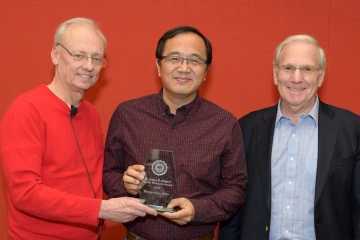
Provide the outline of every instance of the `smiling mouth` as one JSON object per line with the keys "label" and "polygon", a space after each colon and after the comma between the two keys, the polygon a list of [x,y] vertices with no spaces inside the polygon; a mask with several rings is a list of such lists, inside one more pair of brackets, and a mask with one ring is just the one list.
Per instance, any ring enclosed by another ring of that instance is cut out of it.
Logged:
{"label": "smiling mouth", "polygon": [[77,74],[78,76],[86,78],[90,78],[88,79],[92,78],[92,76],[83,74]]}
{"label": "smiling mouth", "polygon": [[288,88],[290,91],[299,92],[303,91],[305,88],[299,88],[301,89],[295,88],[288,87]]}
{"label": "smiling mouth", "polygon": [[176,77],[175,79],[182,81],[184,81],[191,80],[189,78],[181,77]]}
{"label": "smiling mouth", "polygon": [[190,78],[180,77],[175,77],[175,80],[179,82],[188,82],[192,80]]}

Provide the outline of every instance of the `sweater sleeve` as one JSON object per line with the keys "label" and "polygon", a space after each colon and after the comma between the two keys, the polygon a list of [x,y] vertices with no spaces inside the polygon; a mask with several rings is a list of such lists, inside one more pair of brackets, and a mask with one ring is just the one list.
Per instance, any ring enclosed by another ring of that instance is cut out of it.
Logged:
{"label": "sweater sleeve", "polygon": [[[42,179],[42,171],[43,159],[47,146],[45,145],[47,136],[46,122],[41,115],[41,111],[27,101],[21,99],[17,99],[12,103],[2,119],[0,127],[0,151],[4,172],[9,200],[16,210],[32,216],[58,222],[78,223],[96,226],[98,221],[98,214],[100,207],[101,199],[96,199],[78,196],[45,185]],[[65,180],[60,178],[59,181]],[[54,171],[54,174],[59,174]]]}

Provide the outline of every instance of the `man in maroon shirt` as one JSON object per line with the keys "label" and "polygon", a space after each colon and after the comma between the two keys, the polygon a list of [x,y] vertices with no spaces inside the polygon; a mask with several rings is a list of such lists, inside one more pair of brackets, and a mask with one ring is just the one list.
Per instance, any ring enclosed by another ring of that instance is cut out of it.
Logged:
{"label": "man in maroon shirt", "polygon": [[120,104],[115,111],[110,123],[106,140],[105,159],[103,174],[103,188],[110,198],[125,196],[131,196],[138,197],[139,185],[144,178],[144,163],[148,152],[152,149],[164,149],[173,151],[174,155],[176,186],[176,192],[174,197],[167,206],[178,211],[161,213],[156,217],[148,217],[125,224],[128,230],[126,236],[128,240],[135,239],[161,240],[178,239],[214,239],[214,230],[218,222],[227,219],[243,204],[245,196],[245,185],[247,181],[246,165],[241,131],[236,119],[232,114],[199,96],[198,89],[204,81],[212,60],[212,47],[208,39],[195,28],[186,26],[181,26],[168,31],[159,40],[156,52],[158,74],[162,81],[163,86],[159,93],[128,101]]}

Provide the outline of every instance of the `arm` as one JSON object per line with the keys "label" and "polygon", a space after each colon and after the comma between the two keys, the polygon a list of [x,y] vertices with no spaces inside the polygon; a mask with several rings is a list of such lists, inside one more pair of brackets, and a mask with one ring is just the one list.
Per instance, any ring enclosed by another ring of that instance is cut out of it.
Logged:
{"label": "arm", "polygon": [[246,189],[247,177],[246,165],[244,147],[241,130],[238,122],[234,120],[228,134],[228,142],[221,156],[221,165],[222,167],[220,177],[220,181],[221,187],[212,195],[199,199],[190,199],[195,209],[195,216],[193,220],[194,223],[209,222],[216,222],[226,220],[232,216],[244,202]]}
{"label": "arm", "polygon": [[131,221],[138,217],[144,217],[147,213],[156,216],[157,212],[153,209],[149,208],[148,206],[144,205],[140,199],[125,197],[119,198],[114,198],[107,200],[103,200],[101,204],[99,215],[98,217],[104,219],[110,220],[115,222],[119,222],[123,223]]}
{"label": "arm", "polygon": [[105,192],[110,198],[124,196],[137,196],[140,182],[144,179],[145,172],[144,171],[145,167],[142,165],[138,165],[126,166],[125,159],[125,150],[123,149],[123,145],[121,141],[122,136],[121,132],[122,124],[120,111],[118,107],[115,111],[111,119],[106,140],[105,149],[105,154],[103,170],[103,187]]}
{"label": "arm", "polygon": [[173,199],[168,206],[170,208],[177,207],[181,209],[181,210],[175,213],[162,213],[161,215],[166,217],[179,224],[185,224],[189,222],[194,225],[199,224],[216,222],[225,220],[235,213],[239,207],[243,204],[245,197],[245,186],[247,179],[245,156],[241,132],[240,128],[236,120],[234,120],[228,132],[228,140],[225,148],[221,155],[221,170],[219,182],[220,182],[220,187],[211,195],[197,199],[184,199],[186,198]]}
{"label": "arm", "polygon": [[236,212],[231,218],[225,221],[220,222],[218,235],[218,239],[221,240],[225,240],[240,239],[241,235],[240,226],[240,211]]}
{"label": "arm", "polygon": [[101,199],[96,199],[78,196],[54,188],[48,185],[44,184],[42,177],[43,159],[46,149],[46,123],[37,108],[26,101],[17,99],[9,108],[1,122],[0,139],[1,156],[8,193],[10,200],[10,204],[18,210],[32,216],[55,221],[79,223],[96,226],[101,202]]}
{"label": "arm", "polygon": [[[240,239],[241,237],[240,223],[241,219],[241,214],[240,208],[232,217],[225,221],[220,222],[218,236],[219,240],[225,240]],[[252,128],[248,123],[245,118],[240,118],[239,121],[240,128],[242,129],[243,139],[245,140],[244,144],[245,152],[248,153],[249,148],[248,144],[250,143],[244,139],[249,139],[248,135],[251,135]],[[251,118],[251,122],[255,121]],[[246,160],[249,161],[249,160],[246,156]]]}
{"label": "arm", "polygon": [[123,182],[124,173],[126,169],[125,162],[125,152],[122,145],[121,140],[121,120],[119,112],[119,108],[117,108],[114,113],[110,121],[107,135],[105,145],[105,152],[103,170],[103,184],[104,192],[111,198],[125,196],[130,196],[126,191],[125,186]]}
{"label": "arm", "polygon": [[353,181],[353,212],[353,222],[354,234],[353,239],[360,239],[360,139],[359,137],[358,150],[355,166]]}

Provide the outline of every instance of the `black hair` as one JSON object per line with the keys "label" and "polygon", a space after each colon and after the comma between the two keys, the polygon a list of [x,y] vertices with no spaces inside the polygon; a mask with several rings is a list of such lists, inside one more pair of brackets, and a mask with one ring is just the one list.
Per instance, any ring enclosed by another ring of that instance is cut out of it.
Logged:
{"label": "black hair", "polygon": [[167,40],[172,38],[180,34],[185,33],[193,33],[201,37],[204,41],[206,49],[206,64],[208,69],[212,61],[212,46],[210,42],[200,31],[193,27],[189,26],[180,26],[169,30],[159,39],[156,50],[156,57],[159,61],[163,58],[163,54],[165,46]]}

